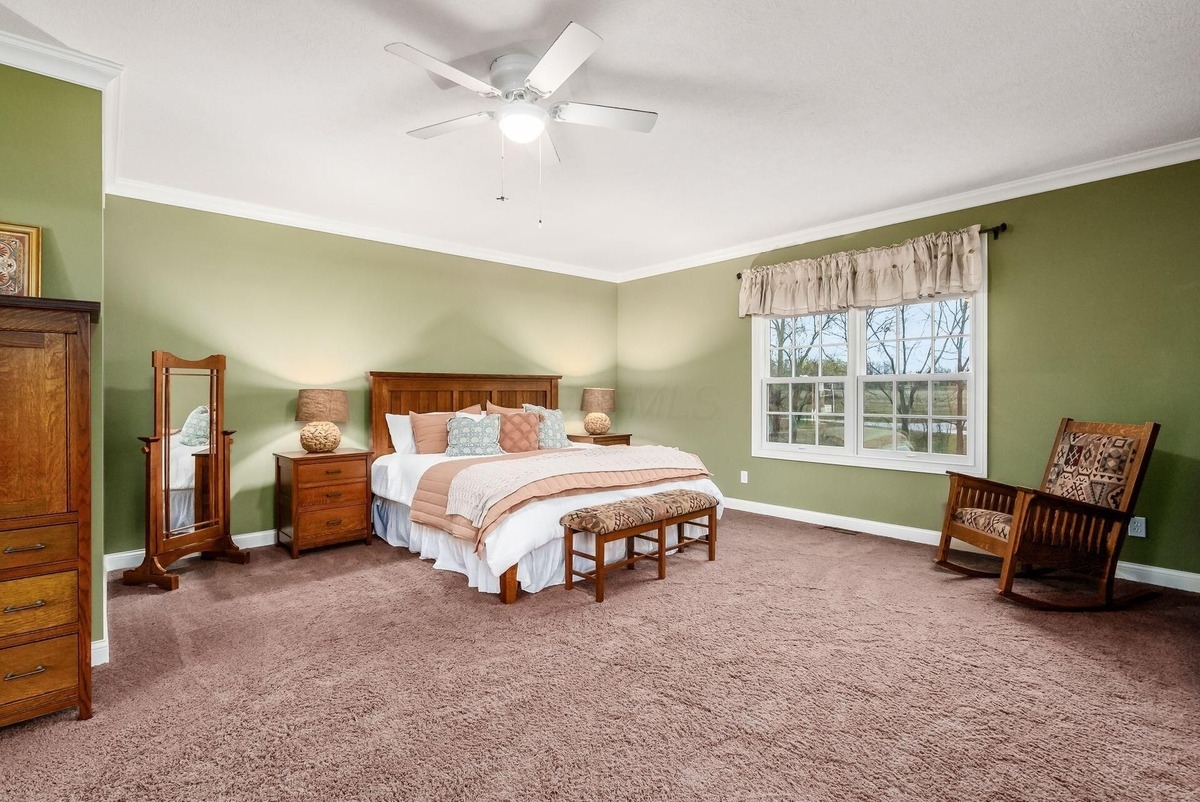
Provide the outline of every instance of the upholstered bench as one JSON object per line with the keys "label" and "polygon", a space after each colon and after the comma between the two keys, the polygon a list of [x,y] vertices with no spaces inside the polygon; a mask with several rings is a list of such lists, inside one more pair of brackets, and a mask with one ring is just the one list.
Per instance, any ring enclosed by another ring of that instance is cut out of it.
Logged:
{"label": "upholstered bench", "polygon": [[[576,576],[593,581],[595,585],[595,601],[603,602],[606,570],[623,566],[632,571],[637,561],[653,559],[657,561],[659,580],[666,577],[665,559],[669,551],[682,551],[689,545],[698,543],[708,545],[708,560],[715,560],[717,529],[716,511],[718,500],[710,494],[687,490],[671,490],[645,496],[579,509],[565,515],[559,520],[564,529],[565,586],[570,591]],[[620,539],[626,540],[625,559],[609,564],[604,563],[605,546]],[[595,543],[591,554],[574,549],[575,533],[587,533],[594,536]],[[592,560],[595,565],[594,571],[582,572],[574,570],[573,559],[576,555]],[[657,544],[653,552],[636,552],[634,546],[634,538],[641,538]],[[705,535],[688,538],[684,526],[689,523],[704,528]],[[666,529],[672,525],[678,526],[677,543],[668,547]]]}

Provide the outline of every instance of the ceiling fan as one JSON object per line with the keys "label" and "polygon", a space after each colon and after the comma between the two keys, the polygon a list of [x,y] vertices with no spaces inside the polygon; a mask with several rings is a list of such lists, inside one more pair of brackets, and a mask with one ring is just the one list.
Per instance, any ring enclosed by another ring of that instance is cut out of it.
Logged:
{"label": "ceiling fan", "polygon": [[490,66],[490,82],[483,81],[404,43],[388,44],[385,50],[477,93],[482,97],[504,100],[504,105],[495,111],[485,111],[408,131],[411,136],[426,140],[495,119],[505,138],[518,143],[529,143],[539,138],[551,121],[649,133],[655,124],[658,114],[654,112],[575,102],[558,102],[546,108],[539,104],[560,87],[595,51],[603,40],[598,35],[581,25],[571,21],[540,59],[521,53],[506,54],[495,59]]}

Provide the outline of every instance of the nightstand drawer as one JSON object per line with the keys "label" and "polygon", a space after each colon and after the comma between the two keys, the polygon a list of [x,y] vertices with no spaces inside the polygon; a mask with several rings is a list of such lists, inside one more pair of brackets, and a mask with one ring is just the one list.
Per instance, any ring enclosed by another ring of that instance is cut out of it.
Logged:
{"label": "nightstand drawer", "polygon": [[78,680],[77,636],[69,635],[0,650],[0,705],[31,698],[47,693],[75,688]]}
{"label": "nightstand drawer", "polygon": [[296,474],[297,484],[302,485],[335,482],[353,479],[360,479],[366,476],[366,459],[348,459],[323,461],[310,464],[302,463],[296,466]]}
{"label": "nightstand drawer", "polygon": [[298,503],[301,508],[323,507],[366,503],[368,494],[365,484],[358,482],[349,484],[312,486],[298,490]]}
{"label": "nightstand drawer", "polygon": [[363,531],[368,525],[368,511],[364,504],[354,506],[336,507],[301,512],[296,523],[295,536],[300,542],[302,547],[318,542],[328,536],[333,537],[343,533]]}
{"label": "nightstand drawer", "polygon": [[12,568],[66,561],[75,561],[78,556],[78,528],[76,524],[60,524],[62,525],[30,528],[0,532],[0,570]]}
{"label": "nightstand drawer", "polygon": [[78,613],[77,571],[65,571],[56,573],[0,582],[0,637],[27,633],[76,622]]}

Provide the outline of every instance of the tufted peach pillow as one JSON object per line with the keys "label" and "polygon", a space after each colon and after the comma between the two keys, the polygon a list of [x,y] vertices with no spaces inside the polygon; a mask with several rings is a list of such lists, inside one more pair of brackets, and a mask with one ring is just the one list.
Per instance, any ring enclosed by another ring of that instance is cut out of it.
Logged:
{"label": "tufted peach pillow", "polygon": [[[538,450],[539,446],[538,434],[540,422],[540,416],[536,413],[515,412],[500,415],[500,446],[506,453],[514,453]],[[490,411],[495,412],[498,408],[490,405]]]}
{"label": "tufted peach pillow", "polygon": [[[417,413],[413,412],[409,413],[417,454],[424,454],[445,453],[448,447],[448,421],[458,413]],[[482,414],[482,407],[477,404],[459,411],[468,414]]]}
{"label": "tufted peach pillow", "polygon": [[488,414],[496,414],[505,415],[524,412],[523,408],[509,408],[500,406],[488,401],[486,406]]}

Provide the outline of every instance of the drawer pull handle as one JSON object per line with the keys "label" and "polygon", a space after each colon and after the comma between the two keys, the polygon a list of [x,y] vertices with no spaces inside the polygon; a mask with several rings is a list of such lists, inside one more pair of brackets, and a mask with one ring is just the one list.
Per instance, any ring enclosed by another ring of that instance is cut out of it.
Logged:
{"label": "drawer pull handle", "polygon": [[9,546],[4,549],[4,554],[12,554],[24,552],[42,550],[46,548],[45,544],[38,543],[30,546]]}
{"label": "drawer pull handle", "polygon": [[342,469],[329,469],[325,471],[325,475],[336,475],[342,473]]}
{"label": "drawer pull handle", "polygon": [[35,669],[21,674],[9,673],[4,677],[4,681],[8,682],[14,680],[32,676],[43,673],[47,670],[44,665],[38,665]]}
{"label": "drawer pull handle", "polygon": [[338,519],[330,520],[326,522],[326,526],[336,526],[342,524],[342,519]]}
{"label": "drawer pull handle", "polygon": [[337,492],[335,493],[327,493],[325,498],[339,498],[344,494],[341,492]]}
{"label": "drawer pull handle", "polygon": [[40,599],[32,604],[21,606],[16,606],[10,605],[5,607],[3,612],[6,614],[13,613],[40,608],[46,606],[46,602]]}

